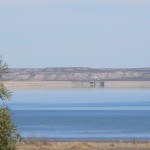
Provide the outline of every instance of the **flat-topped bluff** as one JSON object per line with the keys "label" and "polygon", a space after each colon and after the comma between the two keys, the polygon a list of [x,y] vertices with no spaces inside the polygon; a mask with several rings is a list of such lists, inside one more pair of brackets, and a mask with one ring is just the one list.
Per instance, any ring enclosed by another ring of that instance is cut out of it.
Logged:
{"label": "flat-topped bluff", "polygon": [[89,81],[93,80],[106,81],[150,81],[150,68],[143,68],[123,69],[101,69],[87,68],[73,67],[67,68],[63,68],[59,67],[61,68],[16,68],[11,68],[8,70],[8,74],[5,75],[5,81]]}

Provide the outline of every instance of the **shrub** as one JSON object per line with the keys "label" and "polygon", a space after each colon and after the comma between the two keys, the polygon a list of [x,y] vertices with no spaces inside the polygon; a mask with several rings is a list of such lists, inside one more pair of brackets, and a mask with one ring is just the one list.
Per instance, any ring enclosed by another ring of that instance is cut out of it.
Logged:
{"label": "shrub", "polygon": [[16,148],[16,144],[21,138],[19,134],[17,132],[16,128],[12,122],[11,113],[8,107],[4,105],[4,100],[6,100],[10,99],[11,95],[11,92],[4,86],[3,81],[3,76],[6,72],[7,74],[7,66],[5,63],[4,65],[1,57],[0,58],[0,100],[2,100],[2,102],[0,108],[0,150],[15,150]]}
{"label": "shrub", "polygon": [[13,150],[17,149],[15,147],[16,143],[20,140],[20,135],[17,133],[16,128],[13,124],[12,122],[11,115],[10,111],[8,107],[4,107],[0,108],[0,150]]}

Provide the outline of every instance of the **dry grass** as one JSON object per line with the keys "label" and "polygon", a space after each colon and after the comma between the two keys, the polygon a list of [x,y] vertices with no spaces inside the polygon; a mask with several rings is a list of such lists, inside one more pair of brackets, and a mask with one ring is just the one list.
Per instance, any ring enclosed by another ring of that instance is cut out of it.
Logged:
{"label": "dry grass", "polygon": [[30,139],[32,140],[26,140],[19,143],[18,142],[17,149],[18,150],[150,150],[150,141],[142,141],[144,142],[134,141],[127,142],[121,141],[85,141],[66,141],[60,142],[62,141],[57,141],[39,140],[34,140]]}

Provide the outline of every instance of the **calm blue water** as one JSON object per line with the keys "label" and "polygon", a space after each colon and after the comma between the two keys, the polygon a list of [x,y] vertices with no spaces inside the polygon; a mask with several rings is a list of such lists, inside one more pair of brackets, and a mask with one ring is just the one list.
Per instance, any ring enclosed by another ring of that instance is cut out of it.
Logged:
{"label": "calm blue water", "polygon": [[39,138],[45,138],[62,140],[69,139],[87,139],[91,140],[100,139],[106,140],[127,139],[137,139],[141,140],[150,139],[150,89],[134,89],[119,90],[85,89],[67,89],[65,90],[13,90],[13,96],[12,101],[8,103],[13,113],[13,117],[14,123],[18,126],[18,130],[24,138],[34,137]]}

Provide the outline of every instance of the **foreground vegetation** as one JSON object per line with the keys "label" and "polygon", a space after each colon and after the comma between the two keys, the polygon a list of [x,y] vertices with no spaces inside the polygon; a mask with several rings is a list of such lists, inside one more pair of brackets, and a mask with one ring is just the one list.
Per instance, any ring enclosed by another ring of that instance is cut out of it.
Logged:
{"label": "foreground vegetation", "polygon": [[11,114],[10,110],[9,109],[5,104],[5,100],[9,100],[11,96],[11,92],[5,88],[4,84],[3,83],[3,76],[6,72],[7,74],[7,65],[3,63],[1,56],[0,58],[0,98],[1,102],[0,107],[0,150],[15,150],[16,148],[16,143],[21,139],[19,134],[18,134],[15,126],[12,121]]}

